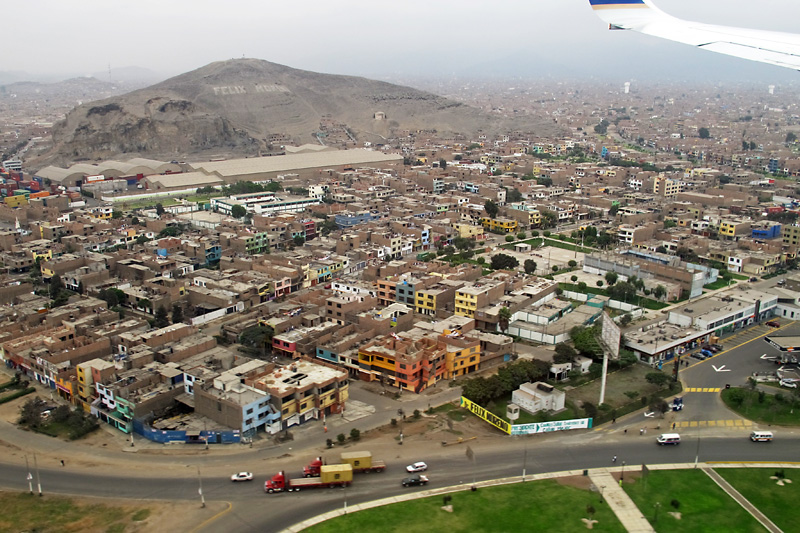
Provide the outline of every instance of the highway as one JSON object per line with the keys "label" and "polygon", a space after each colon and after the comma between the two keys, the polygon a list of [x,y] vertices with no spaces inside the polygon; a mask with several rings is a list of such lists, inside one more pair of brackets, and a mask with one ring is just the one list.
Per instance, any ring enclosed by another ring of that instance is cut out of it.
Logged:
{"label": "highway", "polygon": [[[430,488],[471,484],[473,480],[479,481],[521,475],[524,467],[528,474],[609,466],[614,455],[618,456],[617,467],[624,461],[631,470],[638,470],[641,464],[692,463],[699,454],[699,461],[755,461],[788,462],[796,460],[800,436],[778,435],[772,443],[751,443],[746,432],[734,432],[725,437],[683,434],[683,443],[678,446],[661,447],[655,444],[656,431],[640,437],[634,430],[626,434],[588,431],[580,434],[515,437],[473,446],[476,459],[474,467],[468,460],[463,446],[434,449],[421,458],[429,464]],[[425,488],[401,488],[400,481],[405,476],[404,467],[410,460],[386,458],[389,465],[385,473],[357,475],[352,486],[346,489],[316,490],[268,495],[263,492],[264,472],[251,483],[231,483],[227,476],[203,477],[202,484],[206,500],[223,500],[233,503],[232,510],[207,526],[203,531],[277,531],[315,515],[343,506],[346,498],[348,505],[419,490]],[[185,477],[162,477],[98,476],[68,469],[40,469],[39,474],[44,492],[96,496],[113,495],[118,498],[170,500],[199,500],[196,465],[187,465]],[[0,464],[0,486],[6,489],[28,491],[24,464]],[[293,457],[281,464],[290,473],[300,473],[303,465],[300,459]],[[36,488],[36,476],[32,468],[34,492]]]}

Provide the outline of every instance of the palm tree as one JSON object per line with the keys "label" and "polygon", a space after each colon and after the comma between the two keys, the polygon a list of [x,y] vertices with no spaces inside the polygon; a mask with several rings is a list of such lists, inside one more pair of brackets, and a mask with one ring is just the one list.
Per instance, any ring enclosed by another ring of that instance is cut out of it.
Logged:
{"label": "palm tree", "polygon": [[509,324],[512,314],[509,308],[503,306],[498,313],[498,326],[500,327],[501,331],[505,333],[508,328]]}

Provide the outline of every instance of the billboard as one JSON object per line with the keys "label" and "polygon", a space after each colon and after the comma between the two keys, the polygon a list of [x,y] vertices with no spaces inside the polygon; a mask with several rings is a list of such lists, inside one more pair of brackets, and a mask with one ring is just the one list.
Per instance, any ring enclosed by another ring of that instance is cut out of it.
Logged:
{"label": "billboard", "polygon": [[461,399],[461,407],[463,407],[479,417],[507,434],[511,434],[511,424],[490,412],[486,409],[462,396]]}
{"label": "billboard", "polygon": [[88,183],[103,181],[105,180],[105,176],[103,175],[87,175],[85,178],[85,182]]}
{"label": "billboard", "polygon": [[585,418],[583,419],[575,419],[559,421],[512,425],[511,435],[523,435],[577,429],[588,429],[592,428],[592,418]]}
{"label": "billboard", "polygon": [[607,312],[603,311],[603,315],[601,337],[601,341],[609,351],[609,352],[614,359],[619,359],[619,353],[621,334],[620,329]]}

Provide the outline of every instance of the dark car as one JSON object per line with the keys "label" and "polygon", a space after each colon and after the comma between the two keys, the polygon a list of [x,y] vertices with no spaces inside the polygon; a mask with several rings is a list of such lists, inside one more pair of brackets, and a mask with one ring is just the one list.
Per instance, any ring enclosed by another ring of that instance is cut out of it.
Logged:
{"label": "dark car", "polygon": [[711,344],[712,350],[715,349],[718,351],[723,351],[724,349],[722,345],[718,344]]}
{"label": "dark car", "polygon": [[772,327],[780,327],[780,323],[778,321],[772,320],[766,322],[766,325]]}
{"label": "dark car", "polygon": [[403,487],[413,486],[420,485],[426,485],[429,481],[426,475],[417,474],[416,475],[410,476],[403,479],[402,484]]}

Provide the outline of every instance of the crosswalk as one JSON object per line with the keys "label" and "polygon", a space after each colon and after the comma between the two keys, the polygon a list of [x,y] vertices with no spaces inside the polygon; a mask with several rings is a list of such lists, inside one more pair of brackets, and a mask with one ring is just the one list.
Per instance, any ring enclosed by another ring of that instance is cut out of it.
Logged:
{"label": "crosswalk", "polygon": [[683,389],[685,393],[686,392],[707,393],[717,393],[721,391],[721,388],[714,388],[692,387],[688,387]]}
{"label": "crosswalk", "polygon": [[676,429],[679,428],[715,427],[735,428],[746,429],[751,429],[753,425],[753,421],[742,419],[729,419],[727,420],[692,421],[676,421],[675,424]]}

